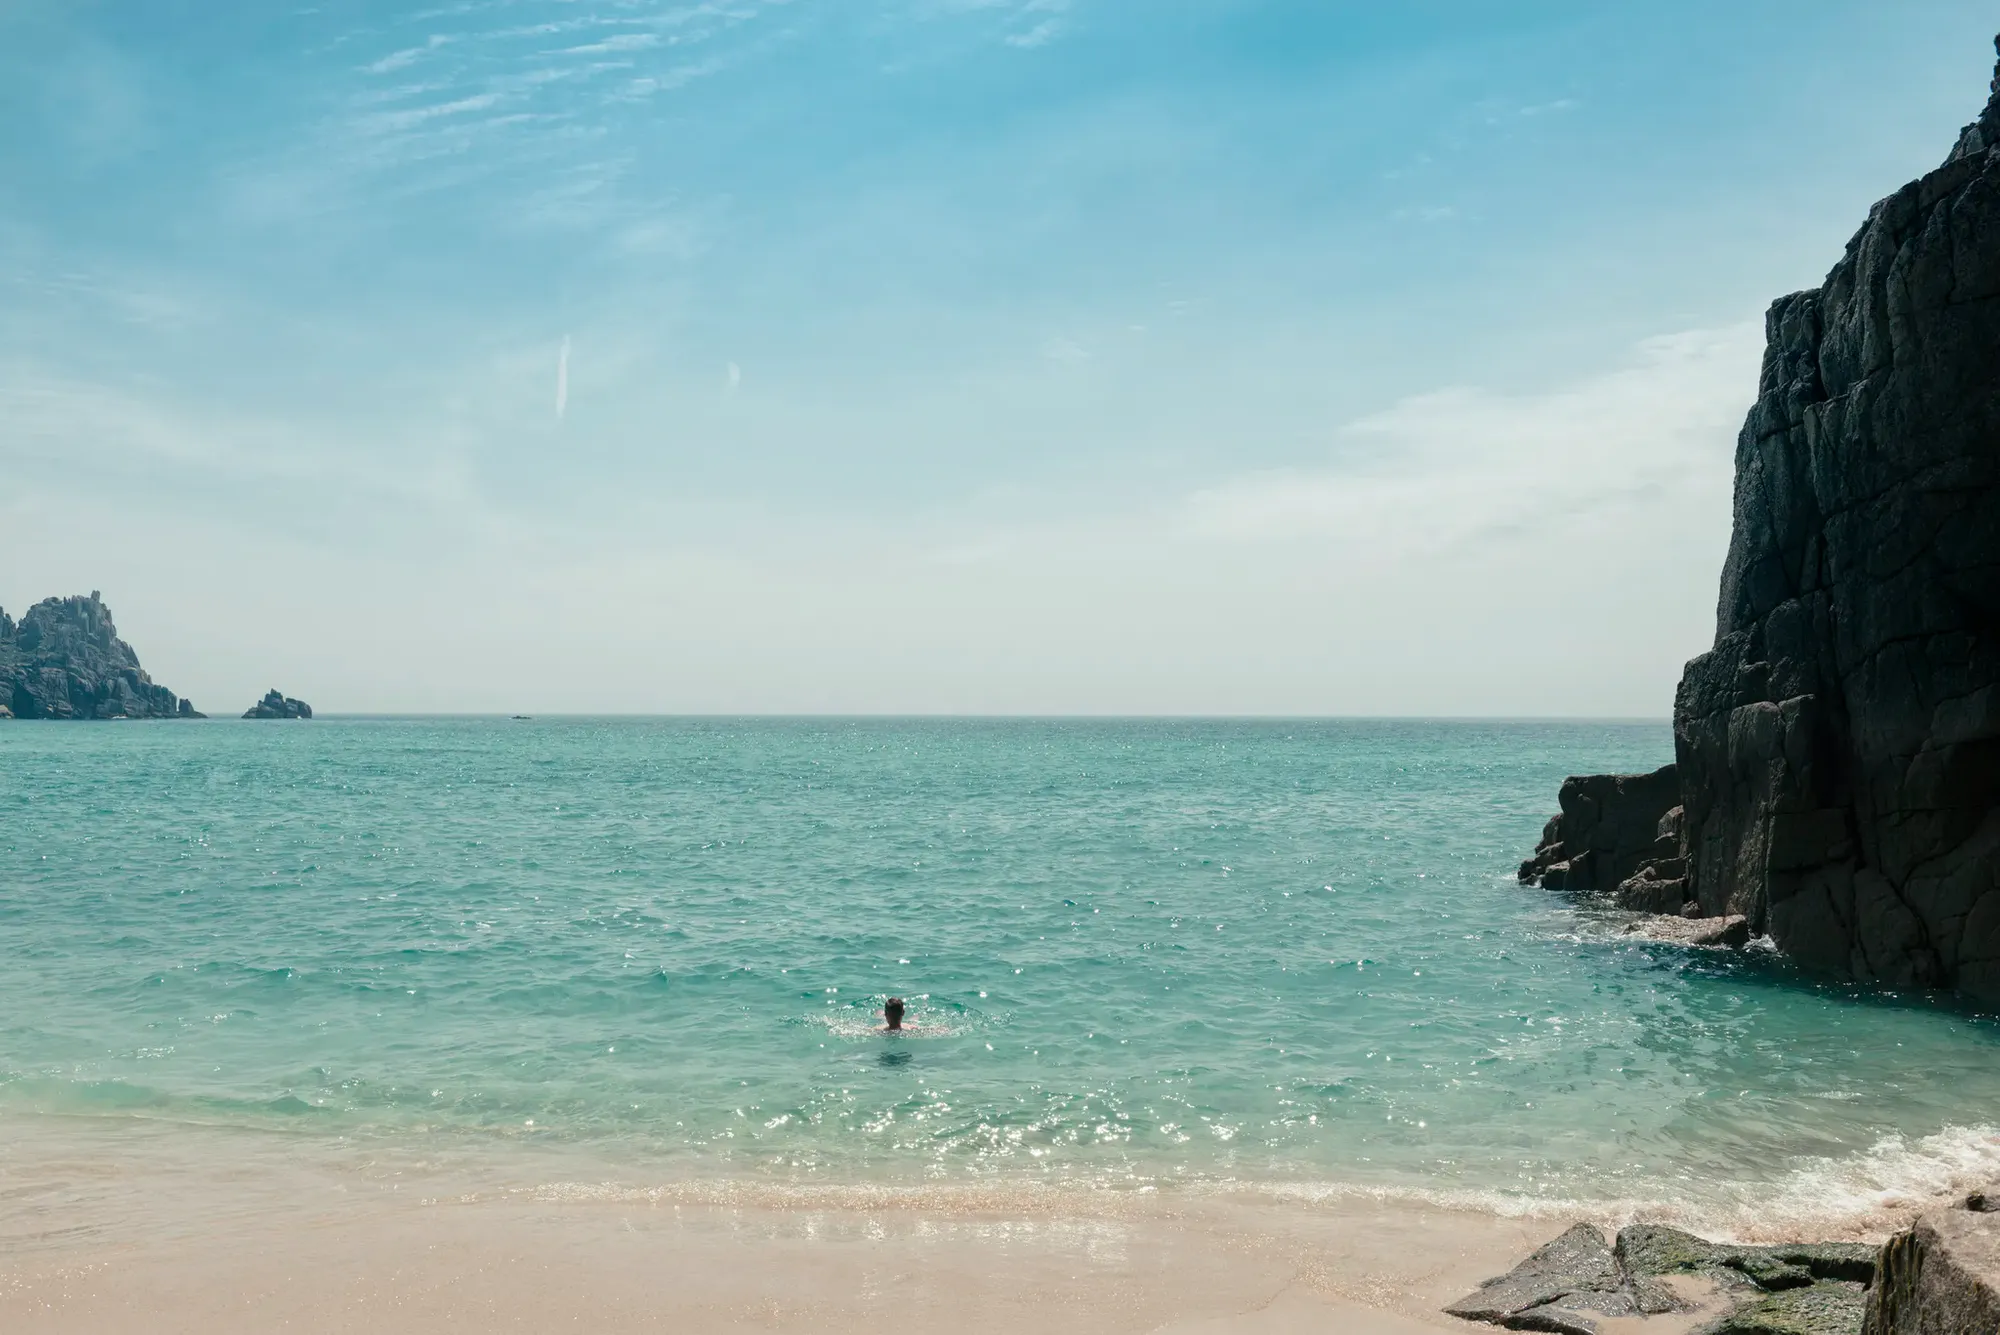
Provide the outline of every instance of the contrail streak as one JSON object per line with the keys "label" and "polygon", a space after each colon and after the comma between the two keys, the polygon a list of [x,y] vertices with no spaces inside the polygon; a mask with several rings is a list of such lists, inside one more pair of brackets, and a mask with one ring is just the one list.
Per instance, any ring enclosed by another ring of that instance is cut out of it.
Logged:
{"label": "contrail streak", "polygon": [[568,394],[568,369],[571,344],[569,335],[565,335],[560,350],[557,374],[555,409],[559,419],[565,417]]}

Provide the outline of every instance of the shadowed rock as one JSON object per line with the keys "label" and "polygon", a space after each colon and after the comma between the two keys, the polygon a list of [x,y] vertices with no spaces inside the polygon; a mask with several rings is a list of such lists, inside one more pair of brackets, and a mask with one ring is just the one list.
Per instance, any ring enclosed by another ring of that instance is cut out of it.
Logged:
{"label": "shadowed rock", "polygon": [[1520,866],[1519,879],[1524,883],[1539,882],[1549,888],[1587,893],[1610,891],[1660,860],[1679,856],[1678,821],[1669,818],[1680,799],[1676,768],[1671,765],[1649,774],[1573,776],[1565,780],[1559,793],[1560,814],[1550,820],[1534,856]]}
{"label": "shadowed rock", "polygon": [[2000,999],[2000,445],[2000,83],[1993,99],[1940,168],[1880,202],[1821,288],[1781,299],[1770,309],[1760,394],[1737,442],[1734,532],[1722,578],[1715,648],[1688,664],[1675,703],[1691,894],[1708,914],[1741,913],[1805,965],[1888,986],[1953,986],[1977,998]]}
{"label": "shadowed rock", "polygon": [[1736,446],[1736,523],[1723,572],[1715,649],[1689,663],[1673,707],[1692,891],[1707,913],[1741,913],[1804,964],[1893,987],[1947,985],[1990,1000],[2000,996],[2000,447],[2000,79],[1993,99],[1938,170],[1880,201],[1822,287],[1772,305],[1760,392]]}
{"label": "shadowed rock", "polygon": [[0,610],[0,718],[80,720],[169,718],[201,718],[189,701],[153,682],[129,644],[119,638],[109,609],[95,591],[87,597],[49,598],[31,608],[17,623]]}
{"label": "shadowed rock", "polygon": [[[1802,964],[1838,976],[1894,987],[1949,987],[1980,1001],[2000,1001],[2000,373],[2000,76],[1990,101],[1939,168],[1878,203],[1820,288],[1779,299],[1770,309],[1758,397],[1737,439],[1733,534],[1722,576],[1714,647],[1687,664],[1674,705],[1676,816],[1648,857],[1634,832],[1663,798],[1627,796],[1630,776],[1572,779],[1523,881],[1610,894],[1622,907],[1662,914],[1692,902],[1701,917],[1739,916]],[[1619,810],[1577,803],[1572,795],[1612,794]]]}

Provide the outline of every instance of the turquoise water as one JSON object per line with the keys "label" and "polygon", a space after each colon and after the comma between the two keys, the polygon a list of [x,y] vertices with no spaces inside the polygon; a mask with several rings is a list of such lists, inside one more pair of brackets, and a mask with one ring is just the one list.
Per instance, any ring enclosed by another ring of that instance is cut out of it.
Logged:
{"label": "turquoise water", "polygon": [[[1183,1180],[1436,1186],[1524,1197],[1655,1198],[1760,1189],[1872,1191],[1921,1183],[1942,1161],[1996,1153],[1986,1121],[2000,1101],[2000,1026],[1929,999],[1862,998],[1794,976],[1775,958],[1634,945],[1611,919],[1513,882],[1566,772],[1654,767],[1672,751],[1663,723],[361,720],[5,726],[0,735],[0,1113],[130,1117],[490,1151],[578,1149],[646,1174],[713,1173],[842,1180],[1006,1178],[1105,1185]],[[886,994],[908,996],[917,1033],[892,1039],[871,1031]]]}

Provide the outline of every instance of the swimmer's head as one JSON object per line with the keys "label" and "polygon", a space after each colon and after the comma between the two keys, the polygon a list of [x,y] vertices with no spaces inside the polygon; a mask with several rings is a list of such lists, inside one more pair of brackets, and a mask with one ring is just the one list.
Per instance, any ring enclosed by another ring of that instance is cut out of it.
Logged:
{"label": "swimmer's head", "polygon": [[892,996],[887,999],[884,1006],[884,1015],[887,1029],[896,1030],[901,1029],[905,1007],[905,1003],[901,998]]}

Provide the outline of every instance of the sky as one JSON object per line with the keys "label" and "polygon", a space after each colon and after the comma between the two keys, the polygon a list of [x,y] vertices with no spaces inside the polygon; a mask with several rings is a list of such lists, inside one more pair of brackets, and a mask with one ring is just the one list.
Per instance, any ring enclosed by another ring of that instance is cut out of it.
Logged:
{"label": "sky", "polygon": [[1991,6],[1945,0],[1511,0],[416,0],[0,0],[0,607],[98,588],[152,675],[214,713],[238,712],[273,685],[327,712],[830,713],[1666,716],[1683,662],[1711,644],[1736,430],[1754,395],[1766,305],[1821,280],[1873,201],[1937,164],[1985,100],[1994,62]]}

